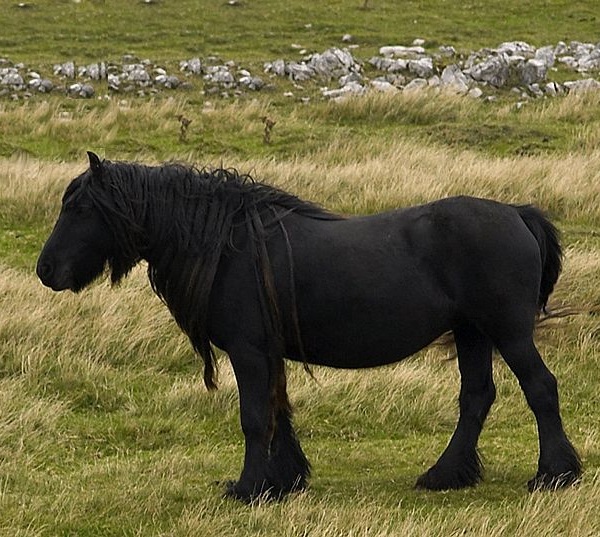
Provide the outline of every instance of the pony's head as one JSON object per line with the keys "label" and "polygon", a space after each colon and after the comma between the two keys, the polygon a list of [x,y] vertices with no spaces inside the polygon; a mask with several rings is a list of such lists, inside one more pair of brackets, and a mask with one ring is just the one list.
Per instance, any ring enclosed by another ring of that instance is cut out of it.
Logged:
{"label": "pony's head", "polygon": [[89,188],[93,182],[102,182],[103,165],[98,156],[88,151],[90,168],[73,180],[67,188],[63,197],[61,210],[58,219],[50,236],[44,246],[37,263],[36,272],[42,283],[56,291],[69,289],[75,292],[80,291],[103,273],[105,268],[114,255],[115,242],[112,231],[107,225],[101,211],[93,200]]}

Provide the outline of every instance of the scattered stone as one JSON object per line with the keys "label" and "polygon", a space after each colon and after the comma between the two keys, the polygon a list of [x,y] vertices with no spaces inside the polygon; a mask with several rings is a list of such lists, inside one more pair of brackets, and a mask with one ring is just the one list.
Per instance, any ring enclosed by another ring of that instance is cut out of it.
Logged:
{"label": "scattered stone", "polygon": [[600,90],[600,82],[596,80],[591,78],[584,79],[575,81],[567,81],[562,85],[571,93],[578,94],[587,92],[592,91],[596,91]]}
{"label": "scattered stone", "polygon": [[291,62],[284,65],[284,74],[288,76],[291,80],[296,81],[304,81],[308,80],[314,76],[314,69],[310,66],[303,62],[300,63],[296,62]]}
{"label": "scattered stone", "polygon": [[62,64],[58,64],[54,65],[54,75],[73,79],[75,76],[75,67],[74,62],[70,61],[71,62],[66,62]]}
{"label": "scattered stone", "polygon": [[509,75],[508,61],[504,55],[492,56],[466,70],[465,73],[471,76],[474,80],[487,83],[497,88],[503,87],[507,82]]}
{"label": "scattered stone", "polygon": [[94,96],[95,91],[93,87],[89,84],[83,84],[79,93],[79,96],[85,98],[90,98]]}
{"label": "scattered stone", "polygon": [[427,82],[429,88],[439,89],[441,85],[441,80],[439,76],[438,75],[434,75],[428,79]]}
{"label": "scattered stone", "polygon": [[559,41],[556,46],[554,50],[554,54],[557,56],[560,55],[565,55],[568,51],[568,46],[563,41]]}
{"label": "scattered stone", "polygon": [[107,79],[109,89],[116,91],[119,91],[121,83],[119,77],[113,74],[108,74]]}
{"label": "scattered stone", "polygon": [[379,70],[383,71],[394,72],[403,71],[408,69],[408,60],[400,59],[394,59],[387,57],[374,57],[369,60],[369,63]]}
{"label": "scattered stone", "polygon": [[498,54],[505,54],[511,56],[515,55],[524,57],[528,57],[532,56],[535,52],[535,47],[525,42],[521,41],[514,41],[512,42],[505,42],[499,45],[494,51]]}
{"label": "scattered stone", "polygon": [[341,87],[342,85],[342,87],[351,83],[355,83],[362,84],[363,82],[363,78],[359,73],[353,72],[339,78],[338,82]]}
{"label": "scattered stone", "polygon": [[545,80],[548,67],[546,63],[541,59],[530,59],[521,65],[520,70],[520,74],[521,82],[525,85],[535,84]]}
{"label": "scattered stone", "polygon": [[181,72],[182,71],[187,71],[193,74],[199,75],[202,74],[202,61],[198,58],[192,58],[192,59],[179,62]]}
{"label": "scattered stone", "polygon": [[234,76],[226,65],[220,65],[218,66],[211,66],[206,69],[206,75],[204,75],[204,80],[210,83],[215,84],[224,88],[233,88],[235,85],[235,80]]}
{"label": "scattered stone", "polygon": [[431,57],[422,58],[408,61],[408,67],[409,71],[415,75],[420,78],[427,78],[433,75],[434,70],[433,65],[433,61]]}
{"label": "scattered stone", "polygon": [[83,66],[79,68],[78,73],[78,78],[84,77],[88,77],[93,80],[98,80],[105,79],[107,75],[107,70],[106,65],[103,61],[99,63],[94,63],[87,66]]}
{"label": "scattered stone", "polygon": [[403,92],[411,92],[420,91],[426,88],[428,84],[427,80],[422,78],[416,78],[408,83],[404,88]]}
{"label": "scattered stone", "polygon": [[587,72],[587,71],[600,69],[600,47],[593,50],[588,54],[582,55],[578,61],[578,65],[577,70],[580,72]]}
{"label": "scattered stone", "polygon": [[555,82],[550,82],[545,85],[544,90],[546,94],[553,97],[561,94],[565,92],[561,85]]}
{"label": "scattered stone", "polygon": [[180,86],[180,81],[177,76],[171,75],[169,76],[165,74],[159,74],[154,80],[163,86],[168,89],[174,89]]}
{"label": "scattered stone", "polygon": [[244,86],[253,91],[258,91],[264,87],[264,83],[262,79],[258,77],[253,77],[250,75],[245,75],[247,76],[242,76],[239,80],[240,85]]}
{"label": "scattered stone", "polygon": [[527,87],[530,93],[535,97],[542,97],[545,95],[544,94],[538,83],[533,83],[527,86]]}
{"label": "scattered stone", "polygon": [[397,87],[388,81],[384,79],[379,78],[371,81],[371,87],[377,91],[386,93],[391,92],[397,92],[399,91]]}
{"label": "scattered stone", "polygon": [[286,62],[280,59],[264,64],[264,69],[266,73],[271,73],[278,76],[287,76],[294,81],[305,81],[314,77],[320,78],[324,80],[329,80],[343,76],[353,72],[359,72],[361,68],[352,55],[347,49],[340,49],[335,47],[325,51],[321,54],[314,54],[309,57],[307,61],[297,62]]}
{"label": "scattered stone", "polygon": [[274,74],[278,76],[285,76],[285,67],[286,69],[285,63],[283,59],[278,59],[271,63],[264,63],[264,71],[268,73],[268,72],[272,72]]}
{"label": "scattered stone", "polygon": [[456,55],[456,51],[454,47],[452,46],[447,45],[443,45],[439,47],[440,54],[447,57],[451,57]]}
{"label": "scattered stone", "polygon": [[547,69],[551,68],[555,62],[556,56],[554,47],[549,45],[540,48],[535,51],[534,59],[543,61]]}
{"label": "scattered stone", "polygon": [[69,95],[76,96],[84,98],[91,98],[95,93],[94,89],[91,85],[87,84],[74,83],[68,87],[68,91]]}
{"label": "scattered stone", "polygon": [[570,68],[575,70],[578,66],[578,60],[577,60],[572,56],[567,55],[559,58],[558,61],[565,64],[566,65]]}
{"label": "scattered stone", "polygon": [[49,93],[54,89],[54,85],[52,81],[48,79],[42,79],[41,78],[40,83],[37,87],[38,92],[43,93]]}
{"label": "scattered stone", "polygon": [[341,49],[334,47],[321,54],[313,54],[309,63],[314,69],[316,74],[326,79],[336,78],[347,74],[353,71],[360,71],[360,67],[356,62],[351,53],[346,49]]}
{"label": "scattered stone", "polygon": [[141,85],[147,85],[151,80],[150,75],[143,64],[136,63],[138,64],[127,64],[123,65],[123,72],[127,81],[133,82],[137,83]]}
{"label": "scattered stone", "polygon": [[13,68],[9,68],[6,73],[5,72],[0,80],[0,84],[4,86],[9,86],[15,89],[19,89],[24,86],[24,82],[23,77],[19,74],[17,70]]}
{"label": "scattered stone", "polygon": [[396,57],[413,58],[425,54],[425,49],[421,46],[404,46],[399,45],[395,46],[384,46],[379,49],[379,53],[383,56],[388,57]]}
{"label": "scattered stone", "polygon": [[447,66],[442,72],[441,77],[441,84],[444,89],[461,94],[469,91],[469,86],[467,76],[461,71],[460,66],[456,64],[452,64]]}
{"label": "scattered stone", "polygon": [[339,100],[354,95],[360,95],[365,93],[366,88],[360,84],[356,82],[350,82],[341,88],[337,89],[330,90],[326,89],[322,91],[322,96],[335,100]]}

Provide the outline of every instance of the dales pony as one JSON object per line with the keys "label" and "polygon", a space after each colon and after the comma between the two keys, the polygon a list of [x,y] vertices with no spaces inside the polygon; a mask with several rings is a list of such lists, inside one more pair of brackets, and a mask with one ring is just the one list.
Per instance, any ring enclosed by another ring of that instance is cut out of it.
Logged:
{"label": "dales pony", "polygon": [[538,471],[528,484],[530,490],[562,487],[575,483],[581,475],[581,461],[566,435],[560,417],[556,379],[542,361],[532,338],[536,316],[544,308],[561,270],[561,250],[556,229],[536,207],[511,205],[469,197],[456,197],[370,216],[342,217],[288,193],[230,170],[203,170],[177,165],[151,167],[129,163],[103,161],[89,152],[89,169],[72,181],[64,194],[60,216],[38,259],[37,273],[42,282],[56,291],[80,291],[108,269],[113,283],[122,279],[141,259],[147,261],[150,284],[204,360],[204,382],[209,389],[215,388],[215,346],[229,354],[239,391],[241,424],[245,439],[245,454],[240,479],[227,483],[226,494],[247,502],[260,498],[277,499],[306,487],[310,469],[293,427],[291,406],[286,391],[285,359],[338,368],[368,368],[396,362],[418,351],[449,330],[454,334],[461,380],[458,423],[448,445],[435,464],[417,479],[417,487],[434,490],[456,489],[476,484],[482,478],[482,466],[475,446],[496,393],[492,375],[492,351],[495,346],[517,378],[536,419],[539,436]]}

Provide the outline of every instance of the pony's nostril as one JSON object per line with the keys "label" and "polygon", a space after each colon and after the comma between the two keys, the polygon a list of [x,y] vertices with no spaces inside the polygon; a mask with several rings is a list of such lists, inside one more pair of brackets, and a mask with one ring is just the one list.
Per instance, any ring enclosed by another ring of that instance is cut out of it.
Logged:
{"label": "pony's nostril", "polygon": [[38,263],[36,272],[38,276],[42,281],[46,281],[51,275],[53,271],[53,268],[51,264],[47,262],[41,262],[43,263]]}

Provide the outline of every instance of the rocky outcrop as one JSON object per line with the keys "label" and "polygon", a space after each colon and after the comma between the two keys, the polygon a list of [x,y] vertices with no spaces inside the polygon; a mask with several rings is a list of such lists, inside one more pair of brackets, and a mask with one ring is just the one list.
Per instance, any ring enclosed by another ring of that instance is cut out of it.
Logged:
{"label": "rocky outcrop", "polygon": [[[355,56],[358,45],[352,44],[345,48],[333,47],[321,53],[307,54],[298,44],[291,47],[304,54],[300,60],[278,59],[265,63],[260,77],[232,61],[224,62],[215,57],[186,59],[179,62],[179,73],[175,74],[147,59],[142,60],[126,54],[119,63],[102,61],[85,65],[77,65],[72,61],[54,64],[52,76],[43,77],[39,69],[34,70],[22,64],[0,58],[0,96],[9,96],[15,99],[30,97],[37,93],[61,92],[72,97],[89,98],[103,94],[135,92],[139,95],[192,87],[191,79],[201,79],[204,93],[226,97],[261,90],[272,85],[265,78],[288,78],[295,86],[312,80],[325,85],[320,89],[323,97],[337,99],[370,91],[388,92],[432,90],[456,93],[476,97],[489,96],[501,89],[513,89],[530,98],[559,95],[570,92],[598,91],[600,84],[597,79],[600,68],[600,43],[562,42],[537,48],[523,41],[504,42],[495,48],[487,48],[465,55],[459,55],[453,46],[445,45],[429,51],[421,38],[410,45],[390,45],[379,48],[379,54],[364,61]],[[576,72],[578,77],[563,84],[550,79],[557,69]],[[355,41],[351,36],[342,41],[346,44]],[[293,91],[286,91],[285,95],[294,96]]]}
{"label": "rocky outcrop", "polygon": [[[453,46],[441,46],[436,52],[427,52],[424,40],[417,40],[410,46],[398,45],[380,47],[378,56],[369,58],[363,71],[361,61],[355,59],[348,50],[331,49],[322,55],[344,53],[343,74],[338,79],[338,88],[322,88],[323,97],[338,99],[352,94],[362,94],[369,90],[384,91],[416,91],[430,89],[468,95],[477,98],[503,88],[512,89],[530,97],[556,96],[571,91],[595,90],[595,84],[581,80],[576,80],[562,84],[548,80],[550,74],[557,62],[580,73],[600,71],[600,45],[585,44],[574,41],[568,45],[563,42],[538,48],[522,41],[505,42],[494,48],[482,49],[467,56],[458,56]],[[314,69],[312,65],[314,55],[301,62],[279,60],[265,64],[265,71],[273,76],[286,76],[295,81],[304,81],[313,77],[329,83],[340,73],[333,69]],[[371,70],[376,77],[370,78]],[[348,77],[350,73],[357,76]]]}
{"label": "rocky outcrop", "polygon": [[325,80],[329,80],[349,75],[351,73],[359,73],[361,70],[361,65],[355,59],[348,49],[341,49],[333,47],[320,54],[312,54],[305,59],[299,62],[280,59],[273,62],[268,62],[264,64],[264,72],[273,74],[279,76],[287,76],[290,80],[299,82],[314,78],[319,78]]}

